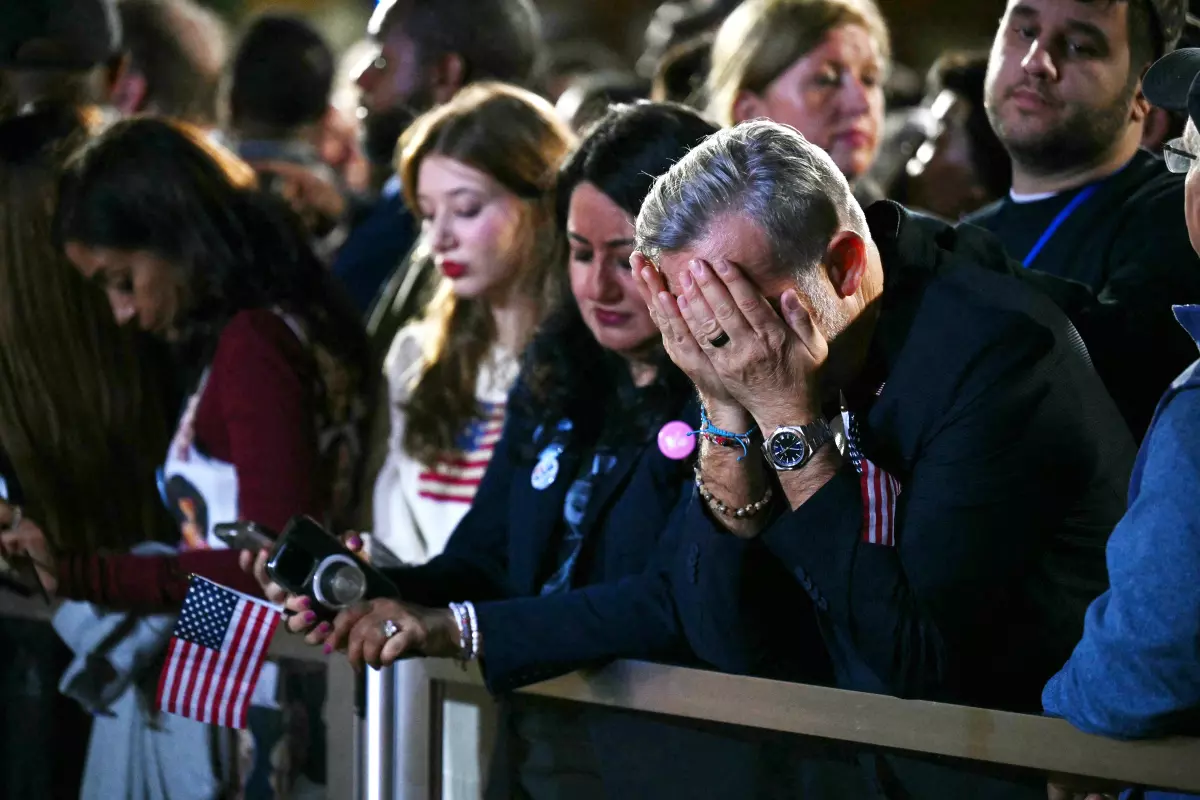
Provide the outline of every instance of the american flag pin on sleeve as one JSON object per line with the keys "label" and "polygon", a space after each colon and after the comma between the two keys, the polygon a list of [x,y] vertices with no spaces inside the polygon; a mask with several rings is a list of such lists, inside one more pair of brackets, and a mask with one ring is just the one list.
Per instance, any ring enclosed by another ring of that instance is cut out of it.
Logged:
{"label": "american flag pin on sleeve", "polygon": [[157,691],[157,705],[160,710],[210,724],[239,729],[245,729],[250,700],[262,669],[270,641],[281,618],[280,607],[233,590],[198,576],[193,576],[169,644]]}

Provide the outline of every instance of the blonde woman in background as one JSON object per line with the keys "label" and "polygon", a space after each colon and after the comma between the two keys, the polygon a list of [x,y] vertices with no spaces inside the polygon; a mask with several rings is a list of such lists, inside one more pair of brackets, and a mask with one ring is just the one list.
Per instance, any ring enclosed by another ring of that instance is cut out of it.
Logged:
{"label": "blonde woman in background", "polygon": [[[504,424],[507,395],[518,373],[518,358],[552,298],[558,296],[563,252],[552,192],[556,172],[574,142],[548,102],[528,92],[502,84],[480,82],[463,90],[449,103],[417,119],[400,140],[399,171],[407,204],[422,223],[421,246],[442,277],[421,319],[403,328],[392,343],[384,368],[389,390],[391,423],[389,453],[374,486],[374,536],[401,562],[418,565],[441,553],[449,537],[470,506]],[[451,703],[446,710],[448,797],[480,796],[480,731],[488,728],[489,709]],[[397,664],[398,736],[404,739],[405,791],[423,790],[428,779],[424,735],[428,700],[419,665]]]}
{"label": "blonde woman in background", "polygon": [[713,43],[710,69],[705,88],[709,114],[722,125],[731,126],[750,119],[765,118],[794,127],[810,141],[826,151],[854,188],[856,196],[865,206],[883,195],[863,178],[876,159],[883,131],[884,113],[884,82],[891,54],[888,27],[873,0],[746,0],[722,24]]}

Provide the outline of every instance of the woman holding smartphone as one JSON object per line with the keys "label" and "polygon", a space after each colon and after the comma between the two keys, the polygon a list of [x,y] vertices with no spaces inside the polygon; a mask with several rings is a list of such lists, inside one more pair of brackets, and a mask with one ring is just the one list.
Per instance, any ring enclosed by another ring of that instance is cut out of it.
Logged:
{"label": "woman holding smartphone", "polygon": [[[43,532],[37,520],[6,504],[0,507],[0,523],[12,529],[0,536],[6,551],[31,554],[47,591],[61,598],[89,601],[100,609],[69,603],[55,621],[60,630],[77,630],[82,638],[106,609],[177,612],[193,572],[245,591],[258,591],[237,567],[237,552],[225,549],[214,533],[216,524],[249,518],[277,531],[296,514],[308,514],[334,525],[350,502],[366,345],[359,317],[309,247],[303,227],[282,202],[259,191],[251,168],[192,128],[146,117],[117,123],[83,147],[65,166],[54,229],[74,268],[106,294],[115,320],[163,340],[174,354],[174,365],[189,393],[159,473],[159,488],[175,526],[134,531],[139,540],[178,543],[179,554],[106,553],[71,545],[68,533],[53,529]],[[234,790],[248,779],[219,754],[235,747],[215,747],[209,729],[174,718],[162,727],[163,736],[188,736],[155,746],[173,756],[161,765],[190,771],[174,778],[198,793]],[[138,755],[108,751],[121,736],[93,736],[89,791],[103,797],[145,792],[161,777],[154,768],[138,774]],[[284,707],[293,706],[291,690],[325,678],[288,665]],[[287,742],[242,737],[258,750],[300,752]],[[137,720],[141,706],[131,700],[115,718]],[[128,765],[136,786],[111,784],[127,773],[117,765]],[[296,759],[286,780],[296,780],[307,764]],[[321,760],[318,749],[308,748],[311,760]],[[52,550],[46,540],[64,543]]]}
{"label": "woman holding smartphone", "polygon": [[[398,333],[384,368],[390,392],[390,454],[375,484],[375,540],[406,563],[421,563],[438,554],[469,507],[503,425],[507,397],[518,370],[517,357],[560,286],[555,272],[562,254],[553,198],[554,175],[574,140],[546,101],[515,87],[483,82],[463,90],[450,102],[417,120],[401,140],[399,166],[407,203],[422,221],[422,246],[427,260],[443,277],[422,318]],[[83,563],[98,568],[100,584],[74,582],[59,569],[60,593],[119,604],[127,597],[106,577],[141,563],[160,569],[197,572],[226,585],[238,585],[229,575],[192,567],[199,556],[185,553],[179,559],[95,558]],[[479,776],[468,764],[477,760],[478,741],[467,732],[488,724],[466,708],[454,708],[450,720],[457,739],[448,751],[453,762],[459,753],[469,752],[469,762],[450,765],[454,796],[478,794]],[[315,512],[309,505],[292,503],[288,515],[260,505],[239,509],[237,515],[206,516],[214,522],[249,519],[280,532],[290,515]],[[201,498],[182,492],[171,498],[180,515],[186,540],[202,540],[205,530]],[[415,686],[411,692],[401,691],[401,705],[410,715],[405,730],[420,727],[424,699]],[[423,737],[414,737],[408,759],[412,789],[424,783]],[[279,423],[300,432],[313,426],[284,419]],[[78,559],[60,557],[60,566],[75,567]],[[169,497],[177,482],[169,476],[165,484]],[[399,680],[417,673],[401,668]],[[222,566],[230,562],[231,553],[221,553]]]}
{"label": "woman holding smartphone", "polygon": [[[189,396],[159,474],[159,491],[175,519],[183,558],[104,555],[66,547],[50,553],[32,519],[4,540],[9,547],[23,545],[44,567],[41,578],[49,590],[60,597],[149,611],[178,609],[192,572],[241,589],[254,588],[239,580],[235,552],[221,551],[215,525],[248,518],[277,531],[295,514],[308,514],[335,524],[353,480],[347,469],[355,454],[361,380],[365,372],[365,337],[356,313],[309,248],[300,224],[281,202],[259,191],[251,168],[192,128],[148,118],[119,122],[82,149],[66,167],[55,228],[67,256],[84,277],[105,291],[118,324],[133,326],[168,343]],[[164,532],[147,530],[141,538],[165,540]]]}

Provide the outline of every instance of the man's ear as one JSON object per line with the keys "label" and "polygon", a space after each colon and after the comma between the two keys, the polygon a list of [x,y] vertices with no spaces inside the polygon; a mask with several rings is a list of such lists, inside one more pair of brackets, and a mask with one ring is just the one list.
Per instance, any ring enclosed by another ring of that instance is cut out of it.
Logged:
{"label": "man's ear", "polygon": [[433,63],[431,70],[431,87],[434,99],[437,104],[446,104],[465,84],[467,68],[464,59],[458,53],[446,53],[437,58]]}
{"label": "man's ear", "polygon": [[834,236],[826,252],[824,262],[828,277],[835,291],[840,298],[850,297],[857,293],[867,273],[868,268],[867,247],[866,241],[856,232],[844,229]]}
{"label": "man's ear", "polygon": [[1142,87],[1142,82],[1150,65],[1146,65],[1138,82],[1137,88],[1131,105],[1130,118],[1133,123],[1141,124],[1145,122],[1150,113],[1151,105],[1145,97]]}
{"label": "man's ear", "polygon": [[1176,129],[1174,120],[1171,113],[1159,107],[1151,106],[1143,128],[1143,132],[1140,144],[1144,148],[1153,152],[1161,152],[1164,144],[1170,139],[1172,134]]}

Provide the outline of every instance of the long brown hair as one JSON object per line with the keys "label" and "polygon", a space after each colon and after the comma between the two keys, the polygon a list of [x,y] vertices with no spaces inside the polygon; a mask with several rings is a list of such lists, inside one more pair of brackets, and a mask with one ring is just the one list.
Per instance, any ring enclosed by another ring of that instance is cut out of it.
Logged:
{"label": "long brown hair", "polygon": [[[562,237],[555,220],[554,184],[557,169],[569,152],[574,139],[548,102],[522,89],[487,81],[466,87],[449,103],[421,117],[407,130],[400,143],[399,172],[409,207],[417,214],[417,179],[423,158],[438,154],[485,172],[528,205],[528,233],[520,261],[519,290],[537,299],[539,316],[557,294],[561,279]],[[496,337],[491,314],[485,299],[456,297],[448,281],[441,284],[425,311],[424,320],[434,330],[426,345],[425,367],[407,401],[404,450],[426,464],[439,454],[453,451],[455,439],[469,421],[479,416],[476,389],[480,366]]]}
{"label": "long brown hair", "polygon": [[52,546],[71,551],[123,550],[137,542],[161,537],[168,531],[166,514],[156,489],[155,470],[167,448],[166,408],[158,387],[140,366],[132,332],[119,329],[104,295],[78,273],[55,246],[53,219],[58,175],[68,152],[85,139],[93,118],[60,108],[9,120],[0,125],[0,274],[0,444],[21,489],[27,514],[42,525]]}

